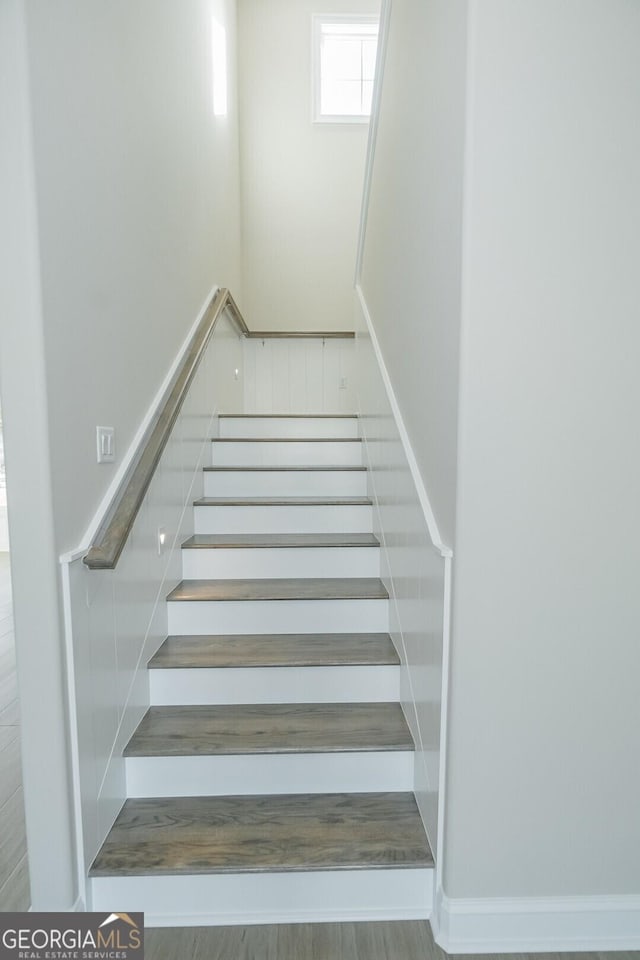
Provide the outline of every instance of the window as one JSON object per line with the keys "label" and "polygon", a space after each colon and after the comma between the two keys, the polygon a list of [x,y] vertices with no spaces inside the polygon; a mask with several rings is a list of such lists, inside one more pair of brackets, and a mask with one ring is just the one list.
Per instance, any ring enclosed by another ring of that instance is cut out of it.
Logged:
{"label": "window", "polygon": [[378,19],[372,17],[354,16],[316,15],[313,19],[313,50],[314,56],[313,85],[313,119],[318,122],[368,122],[371,111],[378,36]]}

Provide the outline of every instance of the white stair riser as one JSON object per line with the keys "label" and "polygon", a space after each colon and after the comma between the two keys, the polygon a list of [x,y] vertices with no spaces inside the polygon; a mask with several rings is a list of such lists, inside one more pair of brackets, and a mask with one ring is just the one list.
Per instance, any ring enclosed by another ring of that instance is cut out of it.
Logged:
{"label": "white stair riser", "polygon": [[219,417],[220,437],[227,438],[275,438],[279,437],[290,438],[330,437],[343,438],[358,438],[358,420],[354,418],[326,417],[318,418],[285,418],[279,417],[267,418],[261,417],[233,418]]}
{"label": "white stair riser", "polygon": [[384,599],[370,599],[338,600],[325,600],[215,601],[173,601],[168,603],[168,631],[170,635],[186,635],[280,633],[382,632],[388,632],[388,601]]}
{"label": "white stair riser", "polygon": [[144,912],[146,926],[190,926],[301,922],[337,922],[405,919],[426,919],[430,916],[433,897],[433,868],[399,869],[239,873],[202,875],[117,877],[94,878],[90,881],[91,911],[110,912],[122,903],[130,912]]}
{"label": "white stair riser", "polygon": [[284,754],[259,755],[140,758],[126,758],[127,797],[145,797],[202,796],[387,791],[412,791],[414,775],[414,756],[412,751],[381,751],[375,752]]}
{"label": "white stair riser", "polygon": [[350,497],[367,496],[367,479],[364,471],[257,471],[245,471],[241,470],[235,471],[214,472],[204,471],[204,495],[210,497],[239,497],[264,496],[287,497],[291,496]]}
{"label": "white stair riser", "polygon": [[380,576],[380,550],[376,547],[346,547],[320,548],[249,548],[183,549],[182,554],[183,578],[188,579],[242,579],[315,577],[319,578],[340,577],[366,577],[371,578]]}
{"label": "white stair riser", "polygon": [[396,665],[357,665],[353,666],[300,667],[201,668],[195,669],[153,669],[149,671],[150,685],[150,701],[152,705],[171,705],[272,703],[397,702],[400,698],[400,667]]}
{"label": "white stair riser", "polygon": [[372,506],[366,505],[317,505],[195,506],[194,511],[194,521],[195,533],[316,533],[333,532],[352,533],[372,531]]}
{"label": "white stair riser", "polygon": [[362,444],[358,442],[315,442],[311,441],[277,442],[252,442],[239,440],[221,443],[212,442],[212,466],[236,466],[321,465],[325,464],[333,466],[362,465]]}

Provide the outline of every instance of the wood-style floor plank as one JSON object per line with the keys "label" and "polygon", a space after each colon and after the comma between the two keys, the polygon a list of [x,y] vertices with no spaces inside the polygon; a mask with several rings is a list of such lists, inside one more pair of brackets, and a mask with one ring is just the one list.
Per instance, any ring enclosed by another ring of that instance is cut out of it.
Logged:
{"label": "wood-style floor plank", "polygon": [[259,704],[239,705],[151,706],[125,749],[124,755],[130,757],[198,756],[268,753],[295,753],[414,750],[414,744],[400,705],[396,703],[339,703],[335,704]]}
{"label": "wood-style floor plank", "polygon": [[20,724],[19,703],[17,697],[9,702],[6,706],[0,706],[0,726],[16,726]]}
{"label": "wood-style floor plank", "polygon": [[19,734],[19,727],[15,726],[0,726],[0,751],[17,739]]}
{"label": "wood-style floor plank", "polygon": [[147,666],[154,669],[217,668],[223,667],[375,665],[394,665],[400,662],[397,652],[388,634],[285,634],[267,635],[169,636]]}
{"label": "wood-style floor plank", "polygon": [[[22,779],[20,745],[16,734],[0,751],[0,819],[2,815],[2,809],[4,805],[21,785]],[[1,728],[2,729],[17,732],[17,728],[13,727]]]}
{"label": "wood-style floor plank", "polygon": [[91,869],[92,876],[324,870],[337,869],[407,868],[431,866],[433,861],[413,795],[409,793],[342,794],[328,794],[134,799],[126,802]]}
{"label": "wood-style floor plank", "polygon": [[244,580],[183,580],[167,597],[167,601],[211,601],[318,600],[341,599],[388,599],[388,592],[379,578],[273,578]]}
{"label": "wood-style floor plank", "polygon": [[26,838],[24,816],[24,801],[22,788],[18,788],[0,809],[0,822],[2,826],[0,830],[0,887],[5,884],[19,862],[26,855]]}
{"label": "wood-style floor plank", "polygon": [[12,872],[0,887],[0,912],[27,911],[30,905],[30,889],[28,863],[26,853],[19,861]]}
{"label": "wood-style floor plank", "polygon": [[379,547],[379,540],[371,533],[286,533],[282,534],[267,533],[263,534],[196,534],[188,538],[182,545],[182,549],[297,548],[354,547]]}
{"label": "wood-style floor plank", "polygon": [[[428,922],[416,921],[264,925],[224,927],[150,928],[145,931],[145,955],[148,960],[176,960],[183,957],[192,960],[449,960],[449,956],[436,945]],[[588,953],[575,952],[527,954],[465,954],[460,960],[590,960],[638,960],[638,951],[601,951]]]}
{"label": "wood-style floor plank", "polygon": [[18,691],[17,675],[14,669],[10,672],[7,672],[4,676],[0,677],[0,709],[3,709],[17,699]]}
{"label": "wood-style floor plank", "polygon": [[192,960],[447,960],[447,956],[434,943],[427,921],[396,921],[394,922],[294,924],[189,928],[148,928],[145,932],[145,954],[148,960],[176,960],[183,957]]}

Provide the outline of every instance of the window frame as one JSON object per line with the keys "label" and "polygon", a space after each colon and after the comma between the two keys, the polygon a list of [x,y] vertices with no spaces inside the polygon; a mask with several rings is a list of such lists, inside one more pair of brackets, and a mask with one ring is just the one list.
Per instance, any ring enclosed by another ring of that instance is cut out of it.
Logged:
{"label": "window frame", "polygon": [[313,124],[369,124],[371,117],[371,113],[365,115],[359,114],[321,114],[321,56],[322,24],[328,23],[337,25],[344,24],[353,24],[374,25],[378,26],[378,43],[379,41],[380,18],[374,15],[360,14],[312,14],[311,31],[312,64],[311,79],[311,118]]}

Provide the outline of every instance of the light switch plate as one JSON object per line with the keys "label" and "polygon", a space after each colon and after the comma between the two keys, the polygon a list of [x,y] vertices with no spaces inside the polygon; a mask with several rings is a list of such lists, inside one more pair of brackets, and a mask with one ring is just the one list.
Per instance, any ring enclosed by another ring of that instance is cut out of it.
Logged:
{"label": "light switch plate", "polygon": [[115,429],[112,427],[97,426],[96,430],[97,452],[97,463],[111,463],[115,461]]}

